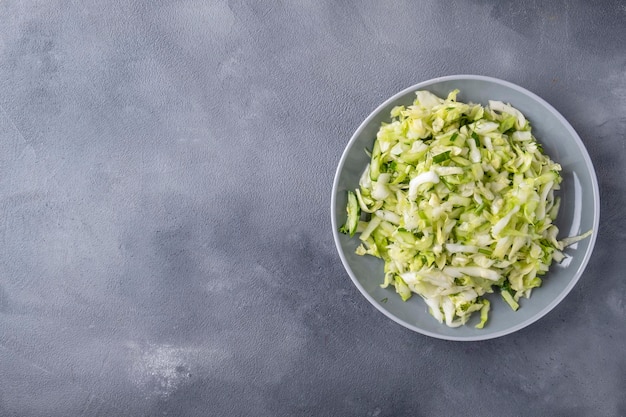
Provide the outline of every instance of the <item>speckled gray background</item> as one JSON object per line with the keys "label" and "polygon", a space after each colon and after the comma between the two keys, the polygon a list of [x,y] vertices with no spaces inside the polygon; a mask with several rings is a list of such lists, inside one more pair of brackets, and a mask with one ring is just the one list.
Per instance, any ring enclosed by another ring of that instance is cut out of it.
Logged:
{"label": "speckled gray background", "polygon": [[[343,2],[327,1],[112,1],[0,0],[0,416],[401,416],[626,416],[626,198],[626,1],[524,2],[515,0]],[[500,77],[532,90],[556,107],[579,132],[596,166],[602,195],[602,221],[595,253],[579,284],[560,306],[540,321],[513,335],[486,342],[462,343],[436,340],[408,331],[377,312],[358,292],[341,266],[330,231],[330,191],[336,165],[351,134],[375,106],[398,90],[435,76],[470,73]]]}

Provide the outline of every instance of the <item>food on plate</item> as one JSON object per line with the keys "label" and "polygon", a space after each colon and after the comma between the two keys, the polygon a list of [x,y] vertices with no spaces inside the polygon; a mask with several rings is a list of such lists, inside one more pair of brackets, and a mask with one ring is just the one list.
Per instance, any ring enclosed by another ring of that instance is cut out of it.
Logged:
{"label": "food on plate", "polygon": [[579,236],[557,240],[558,229],[554,223],[559,210],[560,200],[561,166],[546,155],[532,132],[530,123],[520,111],[502,101],[489,101],[488,106],[457,101],[458,90],[453,90],[444,100],[428,91],[417,91],[413,105],[393,107],[390,122],[381,124],[370,154],[371,158],[355,190],[348,191],[347,219],[340,231],[362,240],[356,254],[374,256],[384,260],[383,287],[393,286],[404,301],[416,293],[423,298],[432,316],[440,322],[452,327],[465,325],[475,312],[481,318],[476,327],[482,328],[488,320],[490,301],[484,296],[497,289],[510,308],[517,311],[521,297],[530,297],[532,290],[542,285],[541,276],[547,272],[553,261],[562,262],[564,247],[590,235],[591,231]]}

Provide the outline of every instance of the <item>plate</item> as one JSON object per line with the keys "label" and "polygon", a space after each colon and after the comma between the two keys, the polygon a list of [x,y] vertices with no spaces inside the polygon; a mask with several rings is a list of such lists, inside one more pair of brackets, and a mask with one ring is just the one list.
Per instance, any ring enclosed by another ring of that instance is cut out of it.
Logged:
{"label": "plate", "polygon": [[[428,336],[447,340],[472,341],[491,339],[515,332],[537,321],[557,306],[575,286],[590,259],[596,239],[599,222],[600,204],[598,183],[592,162],[581,139],[564,117],[547,102],[535,94],[510,82],[490,77],[474,75],[454,75],[425,81],[403,90],[385,101],[364,120],[350,140],[340,160],[333,184],[331,200],[331,219],[334,238],[341,260],[352,281],[369,302],[391,319],[407,328]],[[555,223],[559,229],[559,238],[581,234],[591,229],[595,232],[588,238],[568,247],[564,252],[569,256],[561,264],[553,263],[548,273],[543,278],[543,286],[534,290],[530,298],[520,300],[520,308],[515,312],[503,301],[498,293],[488,295],[491,305],[489,320],[483,329],[476,329],[477,314],[463,327],[451,328],[438,322],[428,313],[426,305],[419,295],[403,302],[392,287],[385,289],[380,287],[383,277],[383,261],[375,257],[355,255],[355,250],[360,240],[337,232],[346,219],[347,191],[358,187],[359,178],[369,161],[365,149],[371,149],[381,122],[391,122],[389,113],[394,106],[413,104],[416,90],[427,90],[443,98],[454,89],[460,90],[457,101],[487,104],[489,100],[500,100],[520,110],[530,122],[535,136],[547,154],[562,166],[561,205],[559,214]]]}

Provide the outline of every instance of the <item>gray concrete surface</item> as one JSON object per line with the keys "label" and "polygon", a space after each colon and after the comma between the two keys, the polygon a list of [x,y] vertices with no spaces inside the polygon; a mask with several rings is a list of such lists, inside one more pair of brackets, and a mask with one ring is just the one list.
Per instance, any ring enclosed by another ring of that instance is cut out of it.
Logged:
{"label": "gray concrete surface", "polygon": [[[626,416],[626,224],[626,5],[625,1],[521,2],[512,0],[340,2],[328,1],[115,1],[1,0],[0,17],[0,416],[9,416],[509,416]],[[560,306],[535,324],[513,335],[481,343],[456,343],[432,339],[404,329],[377,312],[355,289],[342,267],[331,237],[329,206],[332,179],[343,148],[361,120],[383,100],[403,88],[431,77],[470,72],[502,78],[532,90],[556,107],[579,132],[597,168],[602,198],[602,221],[595,253],[579,284]]]}

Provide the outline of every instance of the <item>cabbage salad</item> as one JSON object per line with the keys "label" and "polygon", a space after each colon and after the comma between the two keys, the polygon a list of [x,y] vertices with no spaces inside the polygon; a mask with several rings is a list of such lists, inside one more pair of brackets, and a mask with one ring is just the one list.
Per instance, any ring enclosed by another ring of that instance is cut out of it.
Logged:
{"label": "cabbage salad", "polygon": [[384,279],[381,287],[393,286],[404,302],[415,293],[422,297],[434,319],[451,327],[463,326],[476,311],[480,318],[477,328],[483,328],[488,319],[490,303],[484,296],[497,290],[512,309],[517,311],[521,297],[529,298],[534,287],[539,287],[553,260],[560,262],[564,257],[562,248],[592,233],[558,241],[555,223],[561,199],[555,194],[561,182],[561,166],[546,155],[532,133],[530,123],[519,110],[500,101],[490,101],[488,106],[458,102],[455,98],[460,91],[456,90],[443,99],[427,91],[417,91],[413,105],[394,107],[391,112],[392,121],[381,125],[371,152],[371,160],[360,179],[358,188],[348,192],[347,220],[340,231],[351,236],[358,232],[361,243],[356,254],[374,256],[384,260]]}

